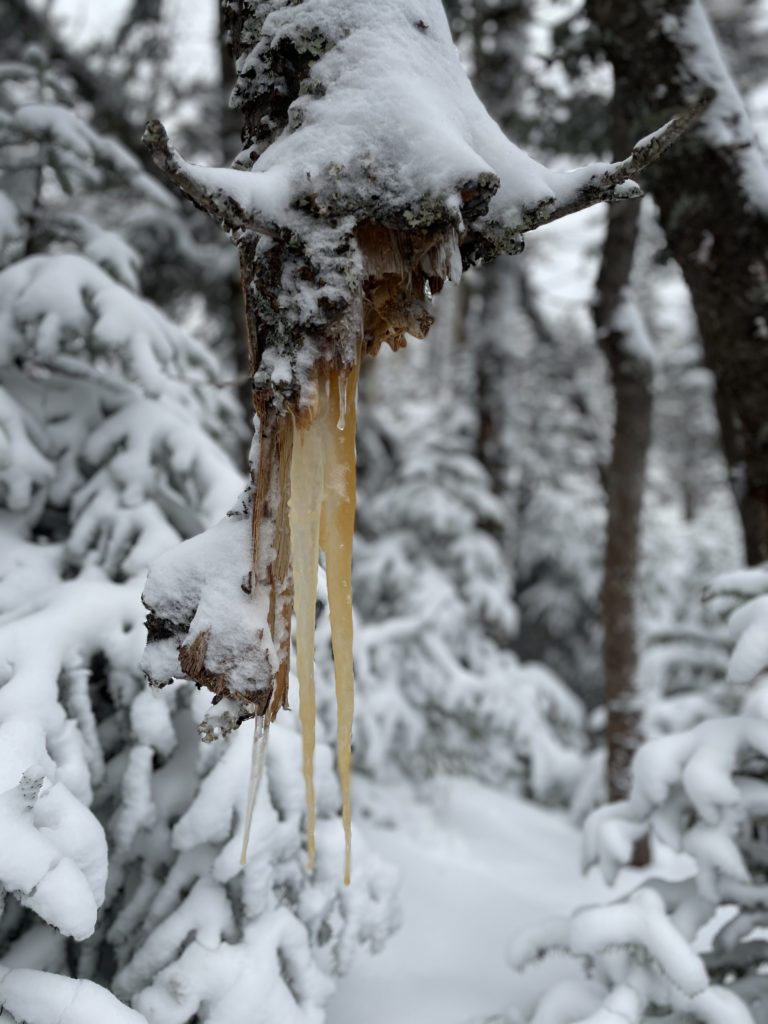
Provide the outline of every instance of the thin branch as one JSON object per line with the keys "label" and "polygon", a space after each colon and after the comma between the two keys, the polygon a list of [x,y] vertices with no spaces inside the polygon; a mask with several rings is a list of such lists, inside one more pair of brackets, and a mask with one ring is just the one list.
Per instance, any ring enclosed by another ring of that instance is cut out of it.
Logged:
{"label": "thin branch", "polygon": [[[698,120],[711,104],[716,94],[712,87],[704,90],[696,102],[656,131],[636,143],[630,155],[623,160],[596,171],[569,196],[524,210],[524,222],[521,230],[528,231],[601,202],[640,197],[643,192],[631,179],[654,162]],[[590,169],[584,167],[582,174]]]}
{"label": "thin branch", "polygon": [[[219,185],[206,184],[203,177],[209,169],[196,166],[185,161],[171,145],[166,131],[160,120],[149,120],[145,126],[142,141],[149,151],[155,164],[192,202],[231,232],[236,233],[247,231],[263,234],[276,239],[285,237],[278,225],[256,219],[251,211],[247,210]],[[245,171],[229,171],[234,174],[249,174]]]}

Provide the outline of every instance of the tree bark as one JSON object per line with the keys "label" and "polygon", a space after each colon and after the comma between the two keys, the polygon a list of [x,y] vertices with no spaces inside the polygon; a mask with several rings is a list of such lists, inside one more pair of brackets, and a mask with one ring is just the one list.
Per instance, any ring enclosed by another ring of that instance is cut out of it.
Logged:
{"label": "tree bark", "polygon": [[[631,293],[631,271],[638,233],[640,204],[620,204],[609,207],[607,234],[603,250],[594,315],[598,341],[608,364],[614,395],[614,423],[611,458],[606,475],[608,509],[603,568],[602,598],[604,695],[607,712],[607,778],[609,801],[627,799],[631,788],[631,763],[642,741],[640,696],[637,686],[637,598],[643,497],[645,492],[647,459],[651,441],[652,400],[652,352]],[[626,82],[616,77],[611,134],[614,153],[622,151],[628,136],[622,115]],[[632,863],[639,867],[649,863],[649,848],[647,836],[635,844]]]}
{"label": "tree bark", "polygon": [[[225,297],[223,317],[227,333],[231,339],[237,379],[237,395],[249,428],[253,417],[252,375],[248,352],[241,340],[246,332],[243,303],[243,294],[239,267],[225,282]],[[241,146],[241,118],[239,112],[231,107],[229,101],[236,83],[235,66],[231,35],[226,23],[225,6],[219,5],[219,67],[221,83],[222,103],[220,110],[219,137],[221,153],[221,166],[229,166],[239,153]],[[248,432],[245,432],[241,452],[242,464],[247,465],[249,443]]]}
{"label": "tree bark", "polygon": [[704,87],[714,87],[718,96],[701,121],[684,139],[643,175],[657,202],[671,252],[680,265],[689,286],[703,342],[705,358],[715,377],[717,406],[725,452],[743,524],[748,563],[753,564],[768,559],[768,185],[768,173],[740,99],[722,63],[719,49],[698,0],[644,0],[618,5],[607,0],[588,0],[588,11],[601,32],[606,52],[618,78],[625,82],[621,113],[631,133],[642,133],[670,109],[685,104]]}
{"label": "tree bark", "polygon": [[615,415],[611,459],[607,473],[608,520],[605,545],[602,593],[604,690],[607,709],[608,783],[610,800],[625,798],[629,793],[631,760],[639,744],[640,707],[636,687],[637,660],[636,599],[642,502],[644,493],[647,456],[651,436],[652,380],[650,360],[645,357],[632,334],[632,323],[628,316],[628,289],[636,237],[639,208],[633,204],[611,208],[599,279],[595,320],[600,344],[608,363],[614,394]]}
{"label": "tree bark", "polygon": [[[500,257],[485,269],[475,287],[479,308],[470,322],[472,327],[471,347],[474,357],[475,392],[473,396],[478,418],[476,456],[489,472],[494,493],[505,496],[510,459],[504,443],[508,419],[509,380],[514,371],[514,339],[509,338],[509,317],[505,315],[523,287],[524,265],[510,257]],[[522,0],[505,0],[501,3],[479,0],[474,6],[471,26],[474,48],[474,68],[473,84],[489,111],[506,133],[513,134],[519,94],[527,27],[530,17],[528,5]],[[505,546],[505,540],[498,525],[490,531]],[[487,45],[490,38],[494,46]]]}

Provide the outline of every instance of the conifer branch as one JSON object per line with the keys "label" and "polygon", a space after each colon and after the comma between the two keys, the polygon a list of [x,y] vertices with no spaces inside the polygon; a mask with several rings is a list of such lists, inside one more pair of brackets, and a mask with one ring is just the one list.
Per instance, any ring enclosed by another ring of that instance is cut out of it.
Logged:
{"label": "conifer branch", "polygon": [[123,113],[128,107],[126,96],[121,87],[122,83],[117,78],[107,74],[94,72],[82,55],[65,43],[54,29],[55,20],[43,13],[39,13],[25,0],[7,0],[6,6],[10,12],[10,17],[17,19],[26,39],[36,41],[49,60],[61,62],[83,96],[94,109],[94,126],[117,136],[124,147],[136,156],[150,172],[151,166],[146,153],[139,144],[137,138],[137,126]]}

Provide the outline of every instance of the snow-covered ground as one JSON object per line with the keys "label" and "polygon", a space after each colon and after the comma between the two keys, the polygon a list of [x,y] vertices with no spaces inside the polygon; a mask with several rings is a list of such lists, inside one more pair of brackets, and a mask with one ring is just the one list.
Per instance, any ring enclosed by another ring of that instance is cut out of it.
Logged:
{"label": "snow-covered ground", "polygon": [[360,954],[328,1006],[327,1024],[476,1024],[504,1011],[514,1021],[517,1009],[527,1006],[534,981],[556,968],[559,977],[563,976],[564,963],[545,963],[516,975],[504,959],[508,944],[525,926],[568,913],[574,906],[606,898],[606,888],[592,873],[587,879],[580,874],[580,836],[564,816],[467,778],[440,778],[416,799],[404,788],[386,793],[387,805],[382,808],[380,796],[361,791],[362,802],[376,807],[375,821],[357,821],[368,843],[402,871],[402,926],[379,955]]}

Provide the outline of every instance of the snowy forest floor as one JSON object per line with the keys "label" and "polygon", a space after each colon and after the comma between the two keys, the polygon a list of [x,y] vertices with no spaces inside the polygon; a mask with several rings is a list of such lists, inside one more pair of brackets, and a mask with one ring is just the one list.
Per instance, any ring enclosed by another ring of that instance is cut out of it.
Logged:
{"label": "snowy forest floor", "polygon": [[[506,949],[523,927],[569,913],[575,906],[614,897],[593,870],[586,878],[580,872],[580,834],[561,812],[540,807],[517,796],[462,777],[442,777],[425,787],[416,797],[406,786],[366,793],[364,780],[358,780],[360,802],[376,808],[375,820],[356,821],[368,844],[401,871],[402,926],[378,956],[361,952],[328,1006],[327,1024],[479,1024],[504,1012],[514,1021],[517,1011],[528,1007],[532,988],[539,988],[548,972],[561,978],[570,969],[560,956],[517,974],[506,963]],[[629,871],[620,886],[621,892],[634,887],[641,873]]]}

